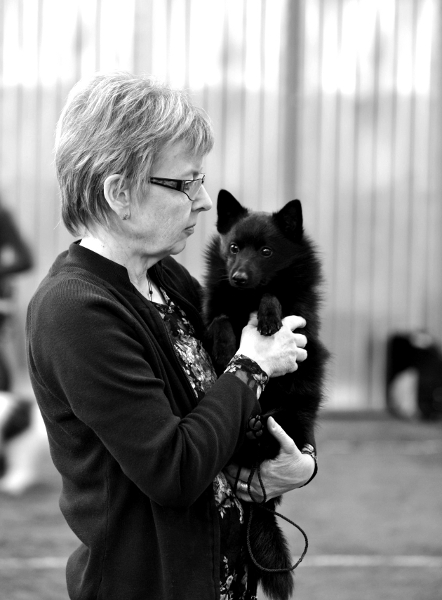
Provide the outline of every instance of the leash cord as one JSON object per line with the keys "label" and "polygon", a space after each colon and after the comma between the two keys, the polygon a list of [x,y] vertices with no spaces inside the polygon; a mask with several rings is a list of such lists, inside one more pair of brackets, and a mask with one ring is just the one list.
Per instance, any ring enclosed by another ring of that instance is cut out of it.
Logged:
{"label": "leash cord", "polygon": [[[308,549],[308,539],[306,534],[302,528],[294,522],[280,513],[265,506],[267,499],[265,488],[262,479],[260,469],[260,464],[258,461],[251,470],[247,483],[248,493],[254,504],[250,506],[250,510],[248,518],[246,539],[248,552],[252,561],[257,568],[262,571],[272,573],[283,573],[292,571],[303,561]],[[284,568],[268,568],[264,567],[257,562],[252,551],[250,539],[250,533],[253,514],[253,510],[257,507],[271,513],[283,519],[292,525],[300,531],[304,538],[305,544],[304,549],[300,557],[295,564],[290,567]],[[254,498],[251,492],[251,483],[255,472],[257,475],[263,495],[263,500],[260,502]],[[238,470],[237,482],[239,478],[239,472]]]}

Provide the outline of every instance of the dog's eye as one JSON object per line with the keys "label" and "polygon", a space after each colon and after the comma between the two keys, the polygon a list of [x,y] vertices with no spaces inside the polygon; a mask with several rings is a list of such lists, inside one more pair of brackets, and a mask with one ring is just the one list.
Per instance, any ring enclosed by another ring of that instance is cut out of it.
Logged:
{"label": "dog's eye", "polygon": [[236,244],[232,243],[230,245],[230,252],[233,254],[237,254],[239,252],[239,248]]}
{"label": "dog's eye", "polygon": [[261,254],[265,257],[270,257],[273,253],[273,251],[268,247],[265,247],[261,248]]}

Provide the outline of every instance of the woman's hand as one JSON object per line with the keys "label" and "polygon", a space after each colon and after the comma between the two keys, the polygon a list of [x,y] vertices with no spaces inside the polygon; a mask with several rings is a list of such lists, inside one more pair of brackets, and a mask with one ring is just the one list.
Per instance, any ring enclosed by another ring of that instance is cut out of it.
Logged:
{"label": "woman's hand", "polygon": [[[276,458],[263,461],[260,469],[267,500],[274,498],[305,484],[313,474],[315,463],[313,457],[307,454],[302,454],[293,441],[273,418],[269,417],[267,423],[268,431],[280,442],[280,451]],[[251,469],[241,468],[236,494],[239,499],[249,502],[253,501],[247,490],[247,483]],[[251,483],[250,490],[254,500],[262,503],[263,493],[256,472]],[[224,472],[233,490],[239,466],[231,464],[226,467]]]}
{"label": "woman's hand", "polygon": [[282,328],[272,336],[262,336],[257,329],[258,320],[257,313],[252,313],[249,322],[243,330],[239,348],[237,353],[248,357],[253,360],[271,377],[278,377],[297,370],[298,366],[297,362],[302,362],[308,357],[305,348],[308,339],[303,335],[293,331],[305,327],[306,322],[302,317],[294,316],[285,317],[282,321]]}

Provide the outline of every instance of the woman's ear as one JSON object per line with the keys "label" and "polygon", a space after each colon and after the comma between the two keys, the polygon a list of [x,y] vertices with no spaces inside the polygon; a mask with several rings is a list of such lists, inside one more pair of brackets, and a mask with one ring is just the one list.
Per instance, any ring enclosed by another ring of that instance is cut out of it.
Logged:
{"label": "woman's ear", "polygon": [[106,200],[109,206],[121,220],[126,220],[130,218],[131,211],[130,210],[130,189],[127,180],[120,175],[114,174],[109,176],[105,179],[103,191]]}

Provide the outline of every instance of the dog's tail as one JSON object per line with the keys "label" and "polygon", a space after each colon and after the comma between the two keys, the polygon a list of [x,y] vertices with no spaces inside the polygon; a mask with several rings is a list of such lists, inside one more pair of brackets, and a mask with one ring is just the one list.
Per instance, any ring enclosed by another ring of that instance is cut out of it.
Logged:
{"label": "dog's tail", "polygon": [[[288,545],[281,530],[276,521],[276,517],[274,513],[263,509],[252,504],[249,508],[248,523],[248,538],[247,542],[249,555],[248,559],[250,570],[261,585],[266,595],[273,600],[289,600],[294,590],[294,577],[291,568],[291,557]],[[273,509],[274,505],[271,500],[268,504]]]}

